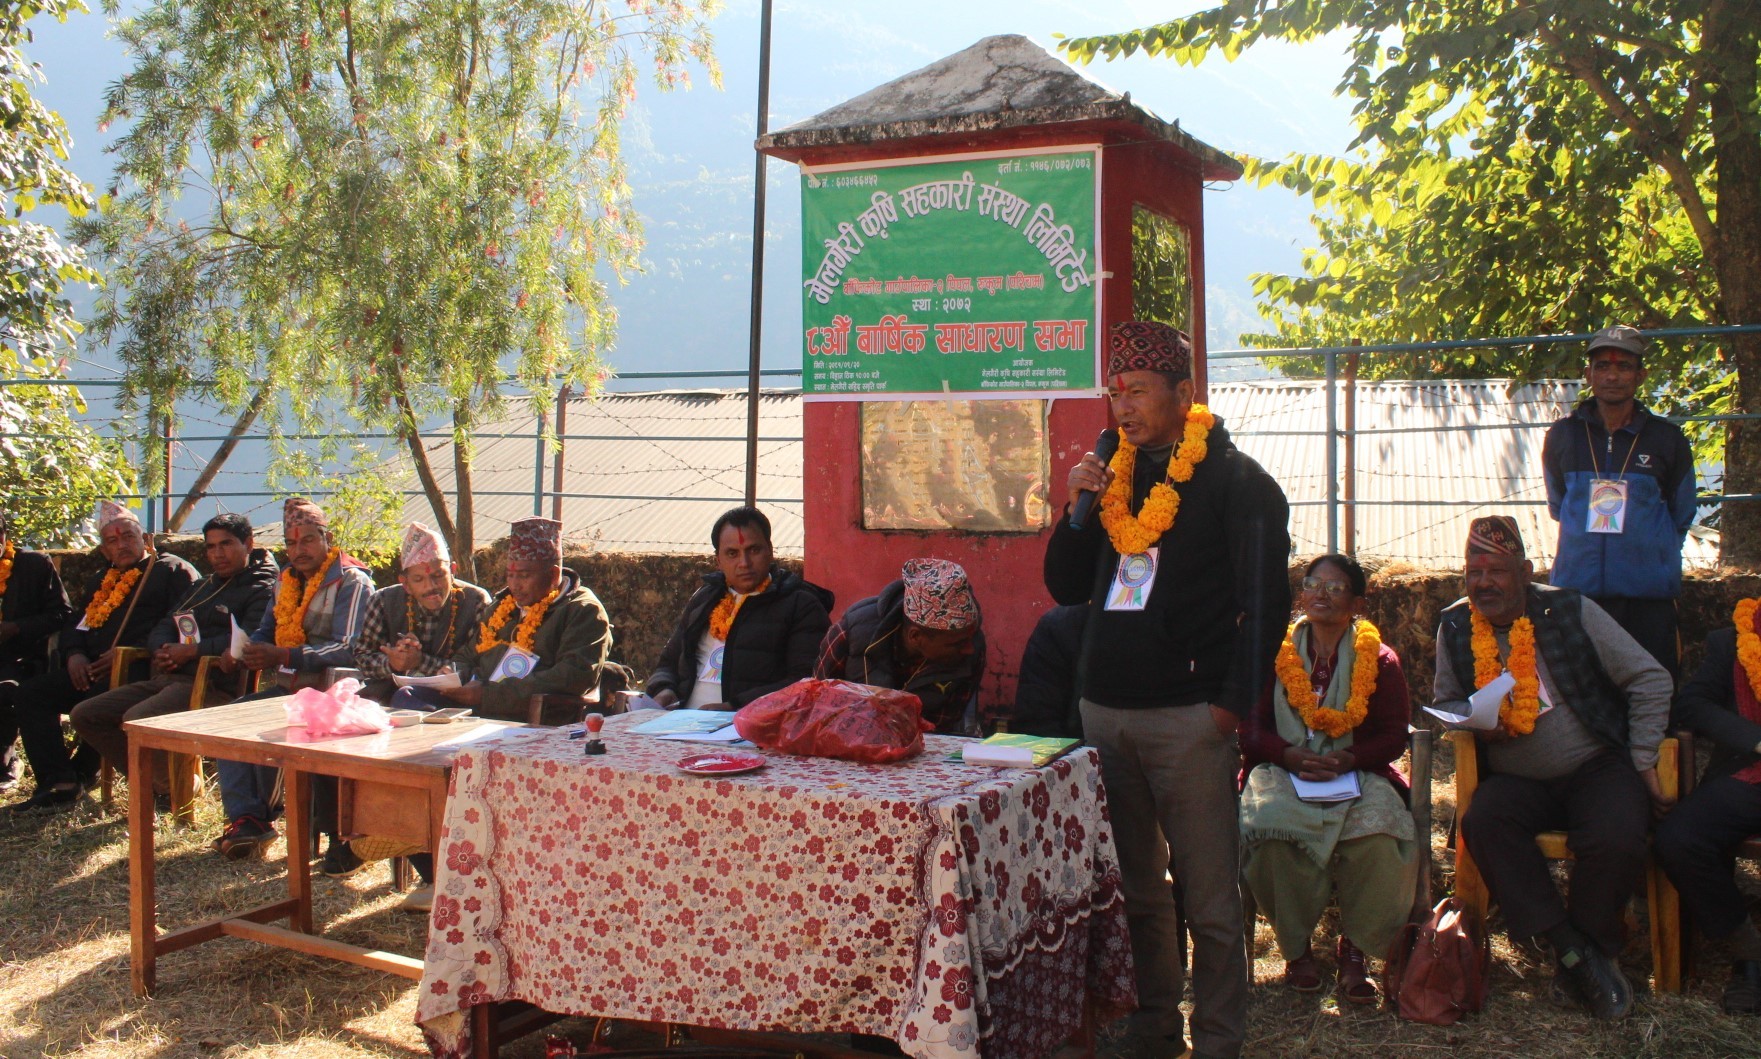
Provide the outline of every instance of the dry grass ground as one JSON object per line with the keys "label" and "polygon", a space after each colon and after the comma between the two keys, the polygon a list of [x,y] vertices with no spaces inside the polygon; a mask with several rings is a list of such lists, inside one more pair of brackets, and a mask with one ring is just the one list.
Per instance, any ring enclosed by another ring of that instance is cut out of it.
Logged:
{"label": "dry grass ground", "polygon": [[[134,999],[129,982],[126,827],[122,816],[102,814],[94,797],[72,813],[48,816],[0,813],[0,1058],[79,1056],[95,1059],[419,1057],[428,1054],[413,1024],[415,984],[399,978],[227,938],[161,959],[155,998]],[[1284,990],[1269,928],[1259,930],[1248,1056],[1316,1059],[1382,1057],[1664,1057],[1690,1059],[1761,1056],[1761,1019],[1727,1019],[1717,1008],[1724,964],[1715,948],[1699,946],[1699,967],[1682,996],[1644,998],[1632,1019],[1606,1028],[1547,1002],[1548,971],[1537,959],[1496,938],[1493,995],[1489,1011],[1452,1028],[1404,1024],[1383,1010],[1344,1007],[1325,993],[1307,998]],[[206,848],[221,821],[209,800],[195,830],[161,827],[159,882],[162,924],[179,925],[284,894],[282,844],[265,861],[223,862]],[[375,866],[346,881],[316,880],[318,922],[351,942],[419,954],[424,921],[398,911],[385,866]],[[543,1054],[540,1034],[507,1050],[516,1059]],[[1438,818],[1446,822],[1451,806],[1447,781],[1434,783]],[[1629,968],[1642,977],[1648,961],[1641,936],[1629,954]],[[587,1023],[574,1019],[557,1027],[579,1041],[587,1038]]]}

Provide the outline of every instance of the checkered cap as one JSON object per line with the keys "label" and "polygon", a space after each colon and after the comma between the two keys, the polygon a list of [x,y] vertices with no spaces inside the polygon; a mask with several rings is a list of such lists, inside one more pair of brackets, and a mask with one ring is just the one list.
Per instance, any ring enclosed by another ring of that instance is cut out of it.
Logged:
{"label": "checkered cap", "polygon": [[563,523],[555,520],[538,517],[531,517],[511,523],[509,539],[509,560],[561,563],[560,543]]}
{"label": "checkered cap", "polygon": [[1184,332],[1165,324],[1151,321],[1125,321],[1113,325],[1110,333],[1107,373],[1109,377],[1132,371],[1152,371],[1168,373],[1180,377],[1191,377],[1192,347],[1190,339]]}
{"label": "checkered cap", "polygon": [[907,561],[902,570],[904,585],[903,609],[906,619],[920,627],[942,630],[962,630],[977,624],[980,616],[978,605],[965,572],[960,565],[946,560],[920,558]]}

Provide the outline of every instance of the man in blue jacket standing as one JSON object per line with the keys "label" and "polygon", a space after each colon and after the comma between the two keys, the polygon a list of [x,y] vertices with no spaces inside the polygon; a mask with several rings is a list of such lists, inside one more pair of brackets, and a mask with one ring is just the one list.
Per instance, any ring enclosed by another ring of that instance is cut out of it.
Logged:
{"label": "man in blue jacket standing", "polygon": [[1588,345],[1586,376],[1591,396],[1549,429],[1542,453],[1550,513],[1560,525],[1556,555],[1549,579],[1553,586],[1572,588],[1593,599],[1670,671],[1679,676],[1676,601],[1681,589],[1681,547],[1696,510],[1696,485],[1691,447],[1680,428],[1648,411],[1635,397],[1645,380],[1643,337],[1631,326],[1613,325],[1595,334]]}

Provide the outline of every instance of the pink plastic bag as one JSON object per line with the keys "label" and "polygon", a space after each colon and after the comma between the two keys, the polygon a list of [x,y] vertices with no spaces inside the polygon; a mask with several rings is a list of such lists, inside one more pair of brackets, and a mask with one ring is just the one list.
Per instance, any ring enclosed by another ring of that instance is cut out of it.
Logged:
{"label": "pink plastic bag", "polygon": [[289,726],[305,726],[308,737],[318,737],[363,734],[390,730],[392,726],[387,711],[375,701],[358,696],[363,683],[351,677],[335,683],[330,689],[303,688],[295,692],[285,707]]}
{"label": "pink plastic bag", "polygon": [[934,727],[921,719],[921,700],[914,694],[844,681],[831,681],[808,678],[757,699],[735,713],[734,726],[742,737],[761,747],[798,755],[832,757],[877,764],[902,760],[923,752],[922,733]]}

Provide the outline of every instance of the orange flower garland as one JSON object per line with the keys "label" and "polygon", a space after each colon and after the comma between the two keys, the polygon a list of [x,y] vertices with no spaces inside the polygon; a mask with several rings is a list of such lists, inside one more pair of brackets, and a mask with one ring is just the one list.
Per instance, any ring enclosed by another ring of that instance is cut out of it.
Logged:
{"label": "orange flower garland", "polygon": [[84,614],[84,623],[87,629],[96,629],[102,627],[114,611],[126,600],[141,576],[140,569],[132,567],[126,570],[119,570],[114,567],[107,571],[98,590],[88,604]]}
{"label": "orange flower garland", "polygon": [[0,550],[0,598],[4,598],[5,590],[13,569],[16,547],[12,541],[8,539],[3,550]]}
{"label": "orange flower garland", "polygon": [[1323,706],[1317,701],[1307,668],[1295,646],[1296,622],[1289,626],[1275,663],[1275,669],[1288,701],[1309,729],[1336,738],[1356,728],[1368,715],[1369,701],[1377,686],[1379,650],[1382,642],[1377,628],[1366,619],[1358,619],[1353,634],[1354,654],[1349,695],[1343,711]]}
{"label": "orange flower garland", "polygon": [[303,620],[311,603],[323,586],[323,573],[339,558],[341,548],[331,548],[323,563],[313,575],[302,580],[291,567],[282,571],[275,600],[274,612],[276,623],[275,642],[278,647],[288,648],[303,646],[308,642]]}
{"label": "orange flower garland", "polygon": [[1130,507],[1137,447],[1122,439],[1110,466],[1114,474],[1113,481],[1101,498],[1101,520],[1116,551],[1122,556],[1147,551],[1171,527],[1177,514],[1180,497],[1168,482],[1184,483],[1190,480],[1196,467],[1208,454],[1207,436],[1216,419],[1206,405],[1194,403],[1187,412],[1182,441],[1168,464],[1166,480],[1155,484],[1136,517],[1131,514]]}
{"label": "orange flower garland", "polygon": [[1749,681],[1751,691],[1761,696],[1761,637],[1755,633],[1755,619],[1757,610],[1761,608],[1761,599],[1744,599],[1736,604],[1733,615],[1736,632],[1736,642],[1737,656]]}
{"label": "orange flower garland", "polygon": [[[550,606],[560,595],[560,585],[528,610],[516,629],[512,644],[527,652],[532,652],[536,634]],[[516,604],[512,595],[504,597],[490,617],[482,623],[477,649],[479,655],[485,654],[502,644],[509,643],[497,637],[497,631],[504,626],[515,608]]]}
{"label": "orange flower garland", "polygon": [[735,594],[731,589],[727,590],[710,615],[708,626],[712,638],[725,643],[737,614],[747,596],[760,594],[765,591],[770,583],[768,575],[762,584],[746,596]]}
{"label": "orange flower garland", "polygon": [[1518,618],[1511,627],[1509,635],[1510,650],[1508,659],[1501,665],[1498,655],[1496,637],[1489,622],[1470,604],[1472,627],[1471,645],[1475,664],[1475,688],[1481,688],[1494,681],[1507,667],[1517,682],[1514,691],[1500,706],[1500,722],[1506,731],[1513,736],[1531,734],[1540,711],[1538,678],[1534,627],[1526,616]]}

